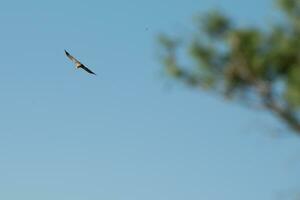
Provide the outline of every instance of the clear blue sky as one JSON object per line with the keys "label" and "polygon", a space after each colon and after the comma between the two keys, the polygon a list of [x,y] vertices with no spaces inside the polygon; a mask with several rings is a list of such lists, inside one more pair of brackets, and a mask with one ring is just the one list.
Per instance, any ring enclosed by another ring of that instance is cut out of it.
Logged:
{"label": "clear blue sky", "polygon": [[[269,200],[299,189],[300,140],[281,127],[280,123],[264,112],[257,112],[178,85],[173,86],[171,90],[165,90],[168,78],[164,76],[157,59],[156,35],[161,32],[170,32],[186,34],[192,23],[192,16],[197,12],[203,12],[216,7],[221,9],[237,19],[240,24],[262,25],[264,20],[269,21],[273,5],[270,0],[184,0],[139,0],[123,1],[109,0],[63,1],[59,0],[43,1],[12,1],[1,2],[0,13],[1,34],[0,53],[1,61],[0,84],[0,199],[11,200],[146,200],[200,200]],[[65,48],[97,73],[97,78],[82,71],[76,70],[63,53]],[[285,131],[284,137],[274,137],[274,133]]]}

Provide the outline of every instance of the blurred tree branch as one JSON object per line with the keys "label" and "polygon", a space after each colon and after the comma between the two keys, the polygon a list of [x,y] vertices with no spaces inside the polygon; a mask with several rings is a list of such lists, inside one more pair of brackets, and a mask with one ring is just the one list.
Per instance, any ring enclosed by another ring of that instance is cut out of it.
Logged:
{"label": "blurred tree branch", "polygon": [[[299,116],[300,98],[300,0],[277,0],[278,7],[284,16],[284,22],[273,25],[266,30],[259,28],[240,28],[235,26],[232,20],[217,11],[213,11],[203,17],[198,17],[196,21],[197,32],[194,38],[190,39],[187,47],[182,45],[179,41],[171,37],[164,35],[159,35],[159,42],[161,46],[161,60],[168,73],[177,79],[192,87],[208,89],[227,98],[233,99],[243,102],[251,102],[254,104],[259,104],[267,110],[274,114],[293,130],[300,135],[300,120]],[[192,67],[183,65],[178,55],[178,50],[187,49],[188,53],[185,57],[187,61],[192,61]]]}

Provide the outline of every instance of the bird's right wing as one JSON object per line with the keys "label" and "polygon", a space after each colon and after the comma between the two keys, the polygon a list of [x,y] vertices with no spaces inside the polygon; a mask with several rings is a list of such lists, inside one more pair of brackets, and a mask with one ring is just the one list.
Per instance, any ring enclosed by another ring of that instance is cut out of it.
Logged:
{"label": "bird's right wing", "polygon": [[66,55],[69,59],[77,64],[80,64],[81,66],[81,62],[79,61],[71,55],[65,50],[65,53]]}

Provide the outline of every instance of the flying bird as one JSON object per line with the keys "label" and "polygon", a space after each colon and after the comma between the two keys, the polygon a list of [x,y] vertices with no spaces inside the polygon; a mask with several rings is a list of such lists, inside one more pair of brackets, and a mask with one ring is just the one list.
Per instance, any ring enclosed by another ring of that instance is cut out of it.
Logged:
{"label": "flying bird", "polygon": [[74,62],[77,69],[80,68],[91,74],[96,75],[94,72],[89,69],[79,61],[71,55],[65,50],[65,53],[68,58],[73,62]]}

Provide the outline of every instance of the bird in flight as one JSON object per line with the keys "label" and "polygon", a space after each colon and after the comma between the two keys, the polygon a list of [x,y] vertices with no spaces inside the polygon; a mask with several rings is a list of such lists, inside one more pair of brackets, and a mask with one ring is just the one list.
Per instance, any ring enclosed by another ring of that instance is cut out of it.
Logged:
{"label": "bird in flight", "polygon": [[73,62],[74,62],[77,69],[80,68],[91,74],[96,75],[94,72],[89,69],[79,61],[71,55],[65,50],[65,53],[68,58]]}

